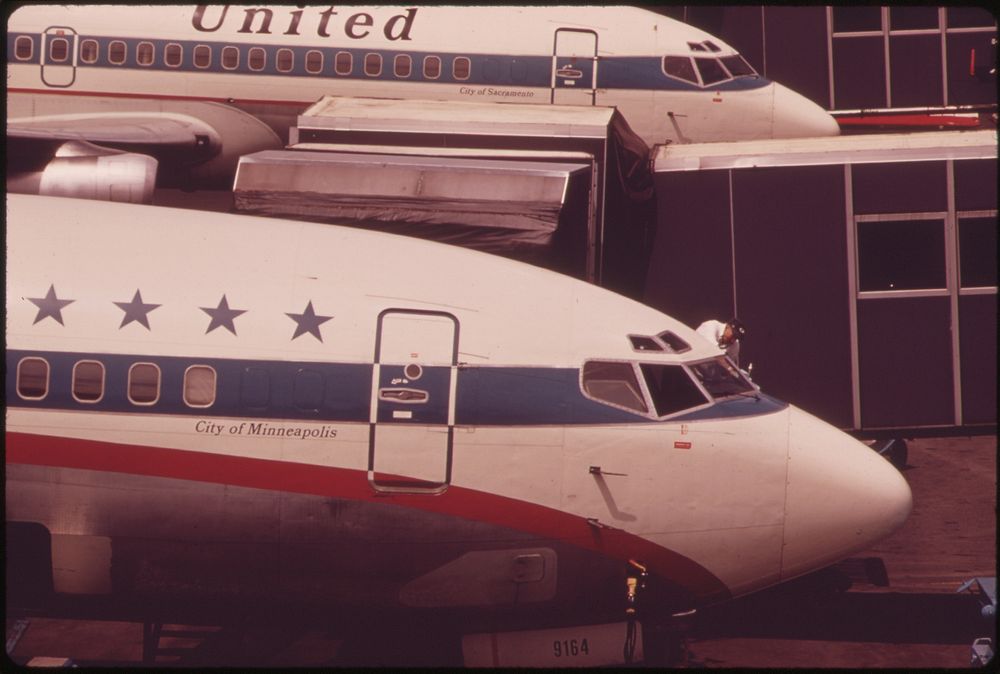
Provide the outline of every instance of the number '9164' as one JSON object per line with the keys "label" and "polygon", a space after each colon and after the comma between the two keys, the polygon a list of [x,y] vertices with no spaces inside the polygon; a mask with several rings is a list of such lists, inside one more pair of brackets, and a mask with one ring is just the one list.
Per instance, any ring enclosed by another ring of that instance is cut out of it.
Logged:
{"label": "number '9164'", "polygon": [[589,646],[588,639],[585,638],[581,640],[574,639],[562,640],[557,640],[553,642],[553,655],[557,658],[582,655],[589,655]]}

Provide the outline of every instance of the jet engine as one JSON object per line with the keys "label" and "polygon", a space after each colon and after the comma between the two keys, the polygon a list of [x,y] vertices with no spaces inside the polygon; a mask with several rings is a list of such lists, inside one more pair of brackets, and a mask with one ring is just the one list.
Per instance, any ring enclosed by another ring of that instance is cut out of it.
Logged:
{"label": "jet engine", "polygon": [[81,140],[68,140],[56,145],[53,153],[37,154],[37,146],[33,148],[36,154],[20,153],[8,148],[8,167],[7,188],[9,192],[147,204],[151,203],[159,162],[151,156],[103,147]]}

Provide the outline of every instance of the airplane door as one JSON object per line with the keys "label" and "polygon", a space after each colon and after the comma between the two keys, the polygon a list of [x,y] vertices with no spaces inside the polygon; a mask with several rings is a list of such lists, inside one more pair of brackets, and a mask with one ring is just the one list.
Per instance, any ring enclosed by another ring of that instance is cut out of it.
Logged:
{"label": "airplane door", "polygon": [[44,84],[51,87],[69,87],[74,83],[77,54],[77,34],[73,29],[66,27],[50,27],[43,33],[40,56],[41,78]]}
{"label": "airplane door", "polygon": [[371,407],[368,480],[378,492],[442,493],[450,482],[457,374],[458,320],[446,312],[390,309],[379,314],[376,338]]}
{"label": "airplane door", "polygon": [[551,102],[557,104],[584,105],[594,105],[597,70],[597,33],[591,30],[560,28],[555,31],[552,67],[552,87]]}

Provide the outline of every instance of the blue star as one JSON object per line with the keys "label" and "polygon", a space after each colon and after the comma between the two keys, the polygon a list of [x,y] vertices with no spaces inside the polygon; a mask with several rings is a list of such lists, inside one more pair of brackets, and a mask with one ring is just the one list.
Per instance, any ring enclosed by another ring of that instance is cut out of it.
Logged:
{"label": "blue star", "polygon": [[54,285],[50,284],[50,288],[44,298],[26,298],[39,308],[38,313],[33,323],[36,324],[45,318],[50,317],[57,321],[60,325],[64,325],[61,314],[61,309],[76,300],[61,300],[57,298]]}
{"label": "blue star", "polygon": [[200,307],[202,311],[208,314],[211,318],[206,334],[218,327],[224,327],[234,335],[237,334],[235,328],[234,319],[247,311],[241,310],[230,309],[226,296],[224,294],[217,307],[213,308]]}
{"label": "blue star", "polygon": [[321,343],[323,341],[320,332],[319,326],[334,317],[332,316],[324,316],[315,314],[312,304],[310,299],[305,310],[302,314],[285,313],[298,324],[294,334],[292,340],[305,333],[309,333],[316,337]]}
{"label": "blue star", "polygon": [[120,329],[131,322],[138,322],[150,330],[147,314],[162,305],[159,304],[149,304],[143,303],[140,292],[138,289],[130,302],[113,302],[125,312]]}

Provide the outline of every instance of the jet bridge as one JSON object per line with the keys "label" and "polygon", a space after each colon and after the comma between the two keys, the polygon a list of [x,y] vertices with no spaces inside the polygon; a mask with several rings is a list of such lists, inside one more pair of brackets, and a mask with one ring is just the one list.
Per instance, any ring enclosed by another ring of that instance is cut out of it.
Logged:
{"label": "jet bridge", "polygon": [[241,158],[234,185],[235,209],[242,212],[343,223],[437,240],[503,255],[540,265],[638,297],[641,293],[655,224],[652,177],[648,162],[648,149],[614,108],[587,106],[543,106],[524,104],[396,100],[330,96],[320,100],[299,116],[286,150],[260,152]]}

